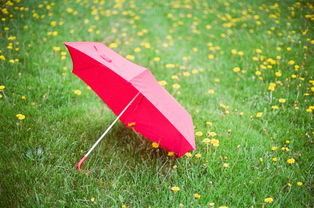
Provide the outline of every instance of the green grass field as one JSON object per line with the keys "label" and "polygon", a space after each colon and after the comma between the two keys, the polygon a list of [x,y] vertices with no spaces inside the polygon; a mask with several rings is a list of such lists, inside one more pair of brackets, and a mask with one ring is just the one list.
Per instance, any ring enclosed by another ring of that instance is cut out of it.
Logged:
{"label": "green grass field", "polygon": [[[182,1],[98,0],[48,1],[17,0],[1,1],[0,54],[0,148],[0,207],[218,207],[292,207],[314,207],[313,169],[314,165],[313,137],[314,49],[314,4],[309,0],[287,1],[187,0]],[[119,123],[109,133],[84,164],[84,174],[75,170],[75,165],[113,120],[115,116],[95,93],[73,74],[71,57],[63,43],[67,41],[89,41],[102,42],[131,61],[150,69],[157,79],[192,115],[195,127],[196,150],[177,160],[161,149],[153,148],[150,141],[142,142],[134,132]]]}

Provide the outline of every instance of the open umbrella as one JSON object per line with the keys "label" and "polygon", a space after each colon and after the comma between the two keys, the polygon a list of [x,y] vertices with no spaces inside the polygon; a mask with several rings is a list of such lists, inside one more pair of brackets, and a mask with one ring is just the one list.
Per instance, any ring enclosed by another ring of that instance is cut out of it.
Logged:
{"label": "open umbrella", "polygon": [[195,149],[195,145],[193,123],[191,116],[156,80],[149,70],[141,66],[134,64],[102,44],[97,42],[67,42],[65,43],[71,55],[73,63],[73,72],[92,88],[95,92],[108,106],[117,116],[115,120],[107,129],[80,161],[77,165],[77,169],[80,170],[81,165],[92,151],[116,122],[119,118],[124,125],[130,127],[150,140],[159,144],[159,146],[169,152],[174,152],[177,157],[181,157],[187,152]]}

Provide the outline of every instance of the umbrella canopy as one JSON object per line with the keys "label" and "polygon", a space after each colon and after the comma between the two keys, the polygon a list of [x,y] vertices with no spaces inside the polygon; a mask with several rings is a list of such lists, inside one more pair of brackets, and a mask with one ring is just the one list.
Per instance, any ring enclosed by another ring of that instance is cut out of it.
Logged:
{"label": "umbrella canopy", "polygon": [[107,47],[101,43],[95,42],[67,42],[65,43],[71,55],[73,63],[73,73],[79,77],[94,90],[97,95],[101,98],[116,115],[120,114],[130,102],[132,100],[131,104],[119,118],[126,127],[132,122],[132,128],[150,140],[159,144],[160,147],[170,152],[174,152],[179,158],[187,152],[195,149],[195,145],[193,123],[191,116],[156,80],[149,70],[141,66],[134,64]]}

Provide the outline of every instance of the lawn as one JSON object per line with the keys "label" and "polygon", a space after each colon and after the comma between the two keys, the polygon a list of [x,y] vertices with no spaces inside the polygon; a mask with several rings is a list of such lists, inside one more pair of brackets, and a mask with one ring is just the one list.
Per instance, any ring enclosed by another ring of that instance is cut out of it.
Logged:
{"label": "lawn", "polygon": [[[243,207],[314,207],[313,171],[314,165],[313,139],[314,81],[314,5],[311,1],[231,0],[206,1],[188,0],[183,1],[99,0],[66,0],[62,1],[2,0],[0,15],[0,106],[1,110],[0,143],[0,207],[218,207],[222,208]],[[178,159],[159,148],[154,148],[149,140],[139,139],[136,133],[118,122],[84,164],[83,173],[76,170],[74,166],[116,117],[103,102],[86,84],[73,74],[71,57],[62,42],[89,41],[101,42],[128,59],[151,70],[160,84],[172,94],[191,115],[193,119],[197,149]]]}

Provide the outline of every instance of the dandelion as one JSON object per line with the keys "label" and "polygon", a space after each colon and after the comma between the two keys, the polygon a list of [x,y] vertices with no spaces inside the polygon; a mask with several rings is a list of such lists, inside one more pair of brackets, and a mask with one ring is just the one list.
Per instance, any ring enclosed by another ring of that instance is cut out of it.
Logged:
{"label": "dandelion", "polygon": [[234,68],[233,69],[234,72],[239,72],[240,70],[240,68],[238,67],[236,67]]}
{"label": "dandelion", "polygon": [[90,199],[91,202],[94,202],[95,200],[94,196],[93,198]]}
{"label": "dandelion", "polygon": [[273,158],[272,159],[273,162],[277,162],[279,160],[275,157]]}
{"label": "dandelion", "polygon": [[208,59],[214,59],[214,55],[213,54],[209,54],[208,57]]}
{"label": "dandelion", "polygon": [[134,122],[130,122],[132,123],[128,123],[128,127],[132,127],[135,126],[136,123]]}
{"label": "dandelion", "polygon": [[192,154],[188,152],[189,153],[185,153],[185,156],[188,157],[192,157]]}
{"label": "dandelion", "polygon": [[219,208],[230,208],[227,206],[219,206]]}
{"label": "dandelion", "polygon": [[5,86],[4,85],[0,85],[0,90],[4,90],[5,88]]}
{"label": "dandelion", "polygon": [[180,85],[176,83],[171,86],[175,89],[176,89],[180,88]]}
{"label": "dandelion", "polygon": [[118,44],[116,43],[111,43],[110,45],[109,43],[109,48],[117,48],[118,46]]}
{"label": "dandelion", "polygon": [[212,95],[213,94],[216,92],[212,89],[211,89],[207,91],[209,92],[208,93]]}
{"label": "dandelion", "polygon": [[280,108],[276,105],[275,105],[271,107],[273,110],[276,110]]}
{"label": "dandelion", "polygon": [[79,95],[81,95],[81,91],[79,90],[74,90],[74,94]]}
{"label": "dandelion", "polygon": [[212,141],[208,138],[206,138],[201,141],[205,143],[210,143]]}
{"label": "dandelion", "polygon": [[134,49],[134,52],[138,53],[141,52],[141,48],[138,48],[138,47]]}
{"label": "dandelion", "polygon": [[210,203],[209,204],[210,207],[214,207],[215,205],[216,204],[212,202]]}
{"label": "dandelion", "polygon": [[51,21],[50,24],[50,26],[55,27],[57,24],[57,22],[55,21]]}
{"label": "dandelion", "polygon": [[194,156],[197,158],[201,158],[203,156],[199,153],[198,153]]}
{"label": "dandelion", "polygon": [[54,46],[53,49],[55,51],[60,51],[61,48],[59,47]]}
{"label": "dandelion", "polygon": [[262,164],[264,162],[263,158],[259,158],[259,160]]}
{"label": "dandelion", "polygon": [[203,134],[203,132],[202,131],[198,131],[194,134],[197,136],[202,136]]}
{"label": "dandelion", "polygon": [[218,147],[219,145],[219,140],[217,139],[211,139],[210,143],[215,147]]}
{"label": "dandelion", "polygon": [[174,152],[168,152],[168,156],[171,156],[169,157],[174,156]]}
{"label": "dandelion", "polygon": [[279,103],[285,103],[286,101],[286,99],[280,98],[279,101]]}
{"label": "dandelion", "polygon": [[162,86],[168,85],[166,84],[168,83],[164,80],[160,81],[159,80],[159,84]]}
{"label": "dandelion", "polygon": [[282,73],[278,71],[275,73],[276,78],[277,77],[281,77],[282,75]]}
{"label": "dandelion", "polygon": [[68,8],[67,7],[66,12],[71,13],[73,12],[73,9],[72,8]]}
{"label": "dandelion", "polygon": [[290,158],[286,161],[290,164],[294,164],[295,163],[295,159],[294,158]]}
{"label": "dandelion", "polygon": [[152,145],[153,148],[158,148],[159,146],[159,144],[155,142],[153,142]]}
{"label": "dandelion", "polygon": [[160,57],[154,57],[153,59],[155,62],[159,62],[160,61]]}
{"label": "dandelion", "polygon": [[20,120],[22,120],[26,118],[26,116],[22,114],[16,114],[16,117]]}
{"label": "dandelion", "polygon": [[175,192],[180,191],[180,188],[176,186],[172,187],[171,190]]}
{"label": "dandelion", "polygon": [[274,83],[270,83],[268,89],[268,90],[272,91],[276,90],[275,89],[276,84]]}
{"label": "dandelion", "polygon": [[131,55],[126,55],[126,58],[129,60],[134,60],[135,58],[135,56]]}
{"label": "dandelion", "polygon": [[196,193],[195,192],[194,197],[196,199],[198,199],[202,196],[200,194]]}
{"label": "dandelion", "polygon": [[265,198],[264,201],[266,203],[272,203],[273,202],[273,198],[269,197],[270,198]]}
{"label": "dandelion", "polygon": [[232,49],[231,52],[231,53],[235,55],[236,53],[237,55],[237,50],[236,49]]}
{"label": "dandelion", "polygon": [[263,113],[262,112],[258,112],[256,115],[257,119],[258,118],[262,117]]}
{"label": "dandelion", "polygon": [[295,64],[295,61],[294,60],[290,60],[289,63],[291,65]]}
{"label": "dandelion", "polygon": [[228,168],[229,166],[229,164],[228,163],[224,163],[223,166],[223,168]]}
{"label": "dandelion", "polygon": [[298,187],[299,186],[302,186],[303,184],[303,182],[299,182],[301,181],[297,182]]}

